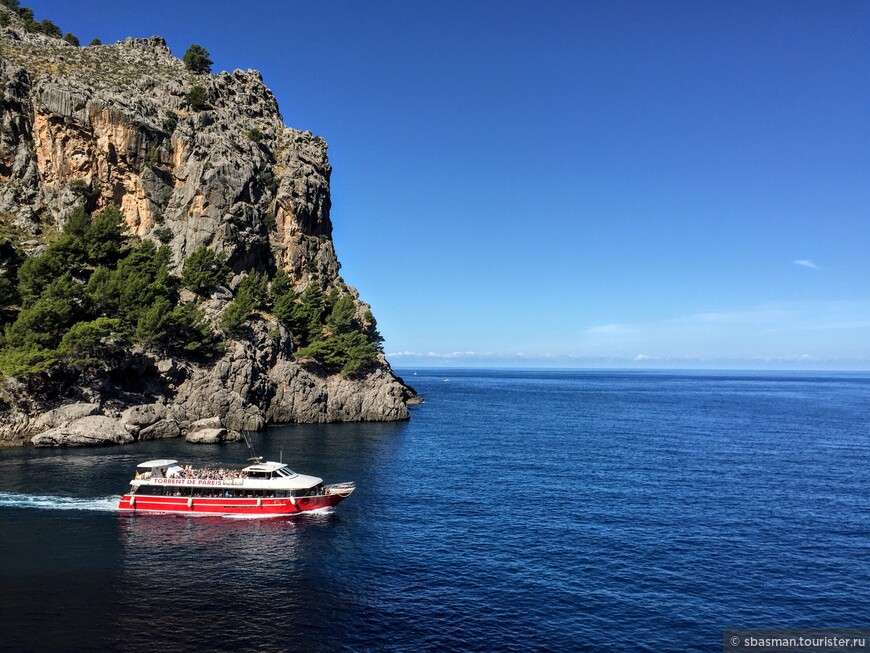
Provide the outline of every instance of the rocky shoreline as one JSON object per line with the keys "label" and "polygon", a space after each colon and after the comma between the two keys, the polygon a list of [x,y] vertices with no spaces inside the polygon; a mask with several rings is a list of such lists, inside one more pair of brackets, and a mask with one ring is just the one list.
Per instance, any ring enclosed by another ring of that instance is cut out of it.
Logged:
{"label": "rocky shoreline", "polygon": [[[0,410],[0,445],[71,446],[122,444],[155,439],[185,437],[189,442],[212,443],[237,440],[241,431],[261,429],[268,424],[408,420],[408,403],[416,401],[416,393],[395,376],[386,363],[363,376],[321,375],[288,358],[279,341],[266,337],[259,349],[255,344],[234,342],[220,360],[208,367],[172,359],[157,359],[148,354],[134,354],[113,368],[83,373],[74,378],[64,371],[5,380],[3,406]],[[264,321],[257,330],[266,332],[270,324]]]}
{"label": "rocky shoreline", "polygon": [[[118,401],[99,403],[72,401],[43,412],[7,411],[0,426],[0,446],[31,445],[37,447],[68,446],[95,446],[131,443],[148,440],[184,437],[188,442],[209,444],[240,440],[242,430],[261,430],[266,424],[289,423],[320,423],[350,421],[387,421],[409,419],[407,403],[415,403],[417,397],[408,397],[409,389],[397,381],[385,384],[379,377],[350,380],[339,377],[323,378],[298,372],[282,380],[265,413],[260,408],[243,400],[242,396],[228,389],[208,396],[188,393],[185,403],[163,402],[135,404],[121,410]],[[202,387],[212,389],[207,382]]]}

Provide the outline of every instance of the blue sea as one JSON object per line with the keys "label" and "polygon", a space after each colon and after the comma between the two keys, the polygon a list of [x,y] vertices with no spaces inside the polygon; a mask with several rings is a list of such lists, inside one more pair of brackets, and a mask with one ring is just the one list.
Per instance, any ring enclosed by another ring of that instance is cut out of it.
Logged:
{"label": "blue sea", "polygon": [[244,444],[194,445],[173,439],[105,449],[0,449],[0,650],[25,651],[721,651],[724,627],[867,627],[870,614],[870,374],[689,372],[400,370],[425,399],[406,423],[277,426],[253,437],[257,452],[333,482],[353,480],[359,489],[333,512],[296,518],[252,519],[119,514],[113,509],[139,461],[168,456],[196,465],[246,464]]}

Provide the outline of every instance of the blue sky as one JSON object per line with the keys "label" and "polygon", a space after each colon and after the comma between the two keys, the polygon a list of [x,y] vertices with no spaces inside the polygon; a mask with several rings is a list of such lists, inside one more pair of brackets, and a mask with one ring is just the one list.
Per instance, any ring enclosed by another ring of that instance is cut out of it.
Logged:
{"label": "blue sky", "polygon": [[194,42],[210,50],[216,70],[257,68],[275,93],[287,125],[321,134],[331,144],[334,237],[344,276],[374,308],[394,366],[435,365],[870,369],[870,94],[870,5],[866,2],[467,2],[183,2],[76,1],[22,1],[83,40],[163,35],[178,57]]}

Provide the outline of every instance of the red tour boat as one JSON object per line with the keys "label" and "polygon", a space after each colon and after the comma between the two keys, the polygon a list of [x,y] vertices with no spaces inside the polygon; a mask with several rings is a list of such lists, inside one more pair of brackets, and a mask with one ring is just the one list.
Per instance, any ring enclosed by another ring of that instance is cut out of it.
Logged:
{"label": "red tour boat", "polygon": [[137,512],[177,512],[191,514],[276,516],[297,514],[333,507],[351,494],[356,487],[353,482],[325,485],[320,478],[298,474],[279,462],[257,462],[240,470],[218,469],[200,469],[179,465],[177,461],[160,459],[139,464],[129,492],[120,498],[119,510]]}

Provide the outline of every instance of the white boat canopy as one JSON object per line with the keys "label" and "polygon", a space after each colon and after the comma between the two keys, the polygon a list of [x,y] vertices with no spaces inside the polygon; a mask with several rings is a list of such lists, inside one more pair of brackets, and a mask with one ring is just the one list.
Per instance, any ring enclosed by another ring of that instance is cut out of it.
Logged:
{"label": "white boat canopy", "polygon": [[268,472],[273,472],[282,469],[286,469],[287,465],[283,463],[271,461],[266,461],[268,462],[257,463],[244,468],[243,471]]}
{"label": "white boat canopy", "polygon": [[144,468],[151,469],[161,467],[166,467],[177,464],[177,460],[163,459],[155,460],[144,462],[137,465],[137,468]]}

